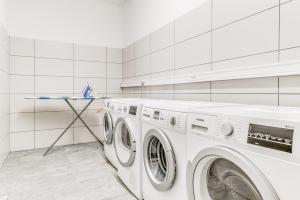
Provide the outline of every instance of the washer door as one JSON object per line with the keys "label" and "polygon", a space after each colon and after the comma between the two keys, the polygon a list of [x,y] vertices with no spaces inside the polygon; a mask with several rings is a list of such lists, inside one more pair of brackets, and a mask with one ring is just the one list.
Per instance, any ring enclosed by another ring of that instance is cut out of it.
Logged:
{"label": "washer door", "polygon": [[176,163],[175,158],[171,144],[167,137],[163,131],[154,129],[150,129],[146,134],[144,138],[143,147],[144,165],[149,179],[152,184],[157,190],[161,191],[165,191],[169,189],[173,186],[175,180],[176,174]]}
{"label": "washer door", "polygon": [[191,200],[280,200],[271,184],[268,181],[262,172],[251,162],[246,158],[234,150],[224,147],[214,147],[212,148],[208,148],[200,152],[193,161],[193,163],[189,162],[187,172],[187,187],[189,198]]}
{"label": "washer door", "polygon": [[103,121],[104,127],[104,139],[105,143],[109,145],[112,144],[113,138],[113,123],[112,118],[109,112],[105,112],[104,115]]}
{"label": "washer door", "polygon": [[119,118],[116,123],[114,132],[115,136],[115,140],[114,142],[116,154],[118,159],[120,163],[123,167],[129,167],[134,163],[136,152],[136,141],[133,134],[133,128],[129,122],[123,118]]}

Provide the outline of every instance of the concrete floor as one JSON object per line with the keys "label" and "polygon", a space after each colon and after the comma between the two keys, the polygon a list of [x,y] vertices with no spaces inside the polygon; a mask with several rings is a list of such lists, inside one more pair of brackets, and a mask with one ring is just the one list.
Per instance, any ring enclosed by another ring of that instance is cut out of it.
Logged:
{"label": "concrete floor", "polygon": [[10,153],[3,166],[0,170],[0,200],[136,200],[124,187],[117,178],[115,169],[111,167],[104,157],[104,154],[98,144],[93,143],[67,146],[57,147],[49,154],[45,157],[42,156],[45,150],[43,149],[15,152]]}

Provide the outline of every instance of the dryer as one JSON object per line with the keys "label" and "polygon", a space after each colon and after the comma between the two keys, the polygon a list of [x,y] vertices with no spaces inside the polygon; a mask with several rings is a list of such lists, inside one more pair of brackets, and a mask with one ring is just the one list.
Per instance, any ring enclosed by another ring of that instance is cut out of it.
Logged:
{"label": "dryer", "polygon": [[[187,179],[187,188],[189,200],[238,200],[242,199],[259,200],[289,200],[298,198],[298,184],[300,177],[300,109],[268,106],[237,106],[239,107],[197,109],[189,116],[187,130],[187,152],[188,156]],[[197,140],[195,136],[200,136]]]}

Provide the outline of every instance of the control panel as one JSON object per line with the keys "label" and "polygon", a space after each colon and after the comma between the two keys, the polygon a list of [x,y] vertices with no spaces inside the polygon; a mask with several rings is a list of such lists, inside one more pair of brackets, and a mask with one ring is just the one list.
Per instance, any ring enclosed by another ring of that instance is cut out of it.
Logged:
{"label": "control panel", "polygon": [[292,153],[293,138],[294,130],[295,129],[289,128],[283,128],[268,126],[258,124],[254,124],[250,123],[249,125],[249,129],[247,139],[247,143],[268,148],[277,150],[285,152]]}
{"label": "control panel", "polygon": [[161,110],[150,108],[144,108],[142,114],[143,120],[154,124],[157,126],[161,126],[162,128],[166,128],[175,129],[178,131],[185,131],[185,125],[187,114],[185,113],[177,112],[173,111]]}
{"label": "control panel", "polygon": [[269,149],[276,150],[284,152],[292,153],[293,143],[294,129],[285,125],[283,121],[275,121],[263,119],[250,118],[246,117],[237,117],[219,116],[217,120],[217,125],[215,131],[215,137],[226,141],[243,144],[253,145],[258,146]]}

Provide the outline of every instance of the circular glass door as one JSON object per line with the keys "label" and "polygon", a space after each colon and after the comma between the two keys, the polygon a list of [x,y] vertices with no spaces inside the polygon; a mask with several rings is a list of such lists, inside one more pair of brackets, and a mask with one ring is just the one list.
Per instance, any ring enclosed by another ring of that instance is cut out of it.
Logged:
{"label": "circular glass door", "polygon": [[149,179],[152,184],[157,190],[161,191],[165,191],[171,188],[175,180],[176,170],[176,164],[174,155],[172,147],[167,137],[162,131],[158,130],[150,129],[146,134],[144,140],[143,147],[144,165]]}
{"label": "circular glass door", "polygon": [[106,144],[112,144],[113,138],[113,124],[111,116],[107,111],[106,113],[105,111],[103,120],[104,128],[104,139]]}
{"label": "circular glass door", "polygon": [[264,200],[266,199],[275,200],[279,199],[275,191],[271,185],[253,163],[249,161],[243,156],[233,150],[222,147],[216,147],[214,148],[209,148],[199,153],[193,164],[189,163],[188,169],[190,169],[187,178],[190,199],[197,200]]}
{"label": "circular glass door", "polygon": [[115,143],[114,141],[115,146],[116,154],[119,161],[122,166],[127,167],[131,166],[134,163],[136,151],[136,142],[132,133],[132,128],[130,124],[124,119],[123,118],[119,118],[116,123],[115,130],[114,129],[115,139]]}

